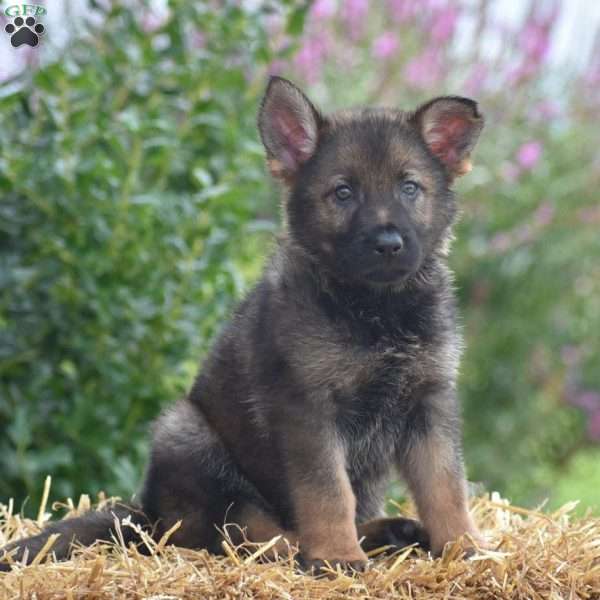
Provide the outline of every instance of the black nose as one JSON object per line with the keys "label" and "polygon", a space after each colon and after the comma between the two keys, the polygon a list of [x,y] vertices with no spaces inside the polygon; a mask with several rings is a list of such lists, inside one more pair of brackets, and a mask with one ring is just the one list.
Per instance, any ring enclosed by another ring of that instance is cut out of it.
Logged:
{"label": "black nose", "polygon": [[398,255],[402,252],[404,245],[403,239],[399,233],[395,231],[385,231],[378,234],[374,242],[374,251],[381,256],[394,256]]}

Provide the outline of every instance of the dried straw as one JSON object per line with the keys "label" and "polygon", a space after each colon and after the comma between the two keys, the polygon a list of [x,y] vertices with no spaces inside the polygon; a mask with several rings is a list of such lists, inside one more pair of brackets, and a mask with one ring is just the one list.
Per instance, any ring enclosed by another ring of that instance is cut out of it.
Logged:
{"label": "dried straw", "polygon": [[[578,519],[571,514],[576,504],[572,502],[555,512],[545,512],[512,506],[495,494],[473,500],[472,509],[476,520],[490,541],[492,549],[482,550],[465,560],[457,544],[447,548],[442,558],[434,560],[424,552],[402,551],[393,556],[372,558],[367,573],[350,575],[332,570],[329,578],[317,578],[297,572],[291,555],[269,562],[264,558],[277,542],[277,538],[262,545],[245,544],[237,547],[230,541],[224,543],[225,556],[216,557],[207,552],[182,549],[168,545],[168,537],[177,527],[157,542],[142,533],[150,555],[142,555],[135,547],[125,548],[120,533],[114,543],[78,549],[70,561],[58,563],[52,561],[50,543],[34,565],[27,567],[15,565],[10,573],[0,574],[0,598],[85,599],[125,598],[154,600],[243,598],[296,600],[321,598],[400,599],[426,598],[431,599],[600,599],[600,519],[587,515]],[[48,521],[44,501],[38,521],[25,519],[13,513],[13,502],[0,506],[0,544],[40,531],[38,523]],[[77,508],[71,500],[64,505],[70,517],[89,508],[89,498],[83,497]],[[125,519],[119,527],[135,526]],[[108,501],[101,497],[100,506]]]}

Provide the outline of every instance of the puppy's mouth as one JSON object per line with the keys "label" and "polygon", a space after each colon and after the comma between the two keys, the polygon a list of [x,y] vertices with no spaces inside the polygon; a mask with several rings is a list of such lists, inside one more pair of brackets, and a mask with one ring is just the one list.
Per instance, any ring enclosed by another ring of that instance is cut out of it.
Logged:
{"label": "puppy's mouth", "polygon": [[413,269],[406,267],[399,266],[394,268],[383,268],[373,269],[363,274],[363,277],[367,282],[381,285],[401,283],[410,277],[414,273]]}

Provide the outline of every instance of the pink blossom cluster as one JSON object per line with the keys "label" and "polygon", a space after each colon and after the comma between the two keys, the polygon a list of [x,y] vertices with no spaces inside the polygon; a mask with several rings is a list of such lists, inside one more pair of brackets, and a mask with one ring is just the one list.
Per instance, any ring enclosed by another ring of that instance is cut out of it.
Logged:
{"label": "pink blossom cluster", "polygon": [[553,203],[549,201],[544,201],[538,205],[528,222],[519,225],[512,230],[500,232],[494,235],[488,245],[493,253],[504,253],[521,245],[535,242],[540,236],[543,230],[553,222],[555,214],[555,207]]}
{"label": "pink blossom cluster", "polygon": [[596,390],[583,389],[567,395],[567,401],[571,404],[583,410],[587,417],[587,435],[592,440],[600,442],[600,392]]}
{"label": "pink blossom cluster", "polygon": [[553,30],[560,12],[560,3],[556,0],[549,1],[551,2],[534,4],[532,13],[528,17],[518,34],[517,41],[520,54],[517,58],[517,65],[509,71],[508,83],[514,85],[519,83],[537,74],[549,55]]}
{"label": "pink blossom cluster", "polygon": [[[352,66],[375,75],[373,85],[376,90],[383,84],[377,81],[377,74],[402,86],[408,86],[417,91],[456,88],[457,82],[465,94],[478,95],[500,91],[512,93],[516,87],[529,85],[543,77],[552,48],[564,0],[549,0],[545,2],[529,2],[521,22],[515,24],[492,11],[496,3],[475,3],[464,0],[382,0],[376,3],[365,0],[315,0],[309,9],[304,30],[293,58],[275,58],[271,70],[277,73],[288,69],[304,78],[309,83],[317,83],[329,72],[339,73]],[[589,95],[600,98],[600,67],[599,52],[593,52],[583,80],[589,88]],[[490,51],[490,39],[497,40],[501,50]],[[556,107],[549,101],[544,108],[555,114]],[[469,24],[474,31],[464,28]]]}
{"label": "pink blossom cluster", "polygon": [[524,174],[534,169],[541,160],[543,152],[543,145],[541,141],[536,139],[525,142],[519,147],[513,160],[503,164],[501,168],[501,174],[505,181],[512,183],[518,180]]}

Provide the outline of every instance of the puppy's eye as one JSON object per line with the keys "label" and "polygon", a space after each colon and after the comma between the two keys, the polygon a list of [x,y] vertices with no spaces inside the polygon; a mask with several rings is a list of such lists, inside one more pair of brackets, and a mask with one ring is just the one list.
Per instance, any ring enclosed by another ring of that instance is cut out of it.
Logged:
{"label": "puppy's eye", "polygon": [[347,185],[343,184],[339,185],[335,188],[335,193],[336,199],[343,202],[347,201],[351,198],[353,193],[351,188]]}
{"label": "puppy's eye", "polygon": [[413,181],[406,181],[401,184],[401,191],[402,195],[410,199],[416,198],[420,189],[419,185]]}

